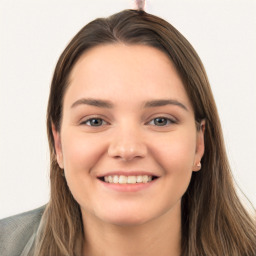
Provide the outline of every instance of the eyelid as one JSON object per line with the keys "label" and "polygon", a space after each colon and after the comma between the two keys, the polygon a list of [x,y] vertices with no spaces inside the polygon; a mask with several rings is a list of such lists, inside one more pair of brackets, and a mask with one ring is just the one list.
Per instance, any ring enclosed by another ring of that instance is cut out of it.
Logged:
{"label": "eyelid", "polygon": [[[99,126],[96,126],[88,125],[86,126],[93,127],[101,127],[107,124],[111,124],[109,122],[104,119],[107,119],[101,116],[96,115],[92,115],[85,118],[85,117],[78,123],[81,125],[86,125],[87,122],[94,119],[98,119],[102,120],[104,124]],[[166,116],[166,114],[159,114],[152,117],[150,117],[150,120],[146,122],[146,125],[150,124],[154,119],[159,118],[163,118],[168,120],[172,124],[177,124],[179,121],[174,117]],[[165,125],[161,127],[164,127],[168,126],[169,125]],[[156,126],[155,124],[154,126]],[[158,126],[160,127],[162,126]]]}
{"label": "eyelid", "polygon": [[[161,117],[155,117],[157,118],[152,119],[148,124],[153,126],[161,128],[161,127],[165,128],[163,127],[167,127],[169,126],[178,123],[173,120],[169,118]],[[156,119],[158,118],[162,119],[160,118],[165,119],[166,119],[167,123],[168,124],[159,125],[154,124],[156,123],[151,124],[149,123],[154,122],[155,119]]]}
{"label": "eyelid", "polygon": [[[109,124],[105,119],[99,116],[90,116],[88,117],[84,119],[83,118],[81,122],[78,123],[81,125],[86,125],[90,127],[102,127],[104,125]],[[98,126],[87,125],[86,123],[91,120],[92,120],[94,119],[98,119],[102,120],[105,124]]]}
{"label": "eyelid", "polygon": [[150,117],[150,120],[145,123],[147,124],[153,121],[154,119],[159,118],[163,118],[168,120],[172,122],[170,123],[177,123],[180,121],[176,120],[178,119],[174,117],[169,115],[163,114],[158,114],[156,115],[152,116],[154,117]]}

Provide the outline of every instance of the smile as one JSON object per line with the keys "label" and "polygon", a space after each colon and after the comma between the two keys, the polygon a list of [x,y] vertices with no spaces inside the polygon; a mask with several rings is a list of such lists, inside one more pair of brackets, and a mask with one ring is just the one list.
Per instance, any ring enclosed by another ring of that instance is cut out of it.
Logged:
{"label": "smile", "polygon": [[149,173],[148,174],[144,173],[132,173],[127,172],[125,173],[112,173],[106,174],[103,176],[98,176],[97,178],[104,187],[113,191],[130,193],[131,192],[138,192],[142,190],[147,189],[153,186],[160,177],[159,176],[155,176]]}
{"label": "smile", "polygon": [[129,176],[121,175],[113,175],[111,176],[106,176],[99,178],[103,181],[107,183],[118,184],[131,184],[144,183],[148,183],[157,178],[158,177],[146,175]]}

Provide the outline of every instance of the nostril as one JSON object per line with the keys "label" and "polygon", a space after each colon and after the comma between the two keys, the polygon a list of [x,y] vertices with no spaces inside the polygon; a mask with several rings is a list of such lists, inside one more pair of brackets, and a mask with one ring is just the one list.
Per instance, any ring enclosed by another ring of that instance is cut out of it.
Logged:
{"label": "nostril", "polygon": [[129,137],[125,134],[121,137],[123,138],[116,137],[114,141],[109,145],[108,152],[108,156],[109,156],[117,160],[125,161],[127,162],[132,160],[136,158],[143,158],[146,156],[147,152],[147,148],[145,144],[140,141],[139,142],[139,138],[133,138]]}

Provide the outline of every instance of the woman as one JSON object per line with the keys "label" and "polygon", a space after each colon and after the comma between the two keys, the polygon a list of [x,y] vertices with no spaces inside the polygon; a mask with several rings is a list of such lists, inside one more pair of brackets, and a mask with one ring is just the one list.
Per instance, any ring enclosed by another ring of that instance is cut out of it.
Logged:
{"label": "woman", "polygon": [[[140,10],[125,10],[108,18],[94,20],[83,28],[73,39],[61,55],[56,67],[52,82],[48,106],[47,124],[51,158],[51,198],[47,206],[26,214],[3,221],[0,247],[3,255],[43,255],[188,255],[233,255],[256,255],[256,233],[254,221],[245,210],[236,195],[224,146],[219,118],[208,80],[200,59],[190,44],[177,30],[164,20]],[[7,240],[3,235],[15,231]]]}

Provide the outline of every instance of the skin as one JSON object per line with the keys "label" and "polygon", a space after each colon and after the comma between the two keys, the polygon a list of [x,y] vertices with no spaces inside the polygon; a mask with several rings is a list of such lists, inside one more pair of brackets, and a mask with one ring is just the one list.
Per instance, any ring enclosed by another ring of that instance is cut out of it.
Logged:
{"label": "skin", "polygon": [[[64,96],[62,125],[59,133],[52,125],[59,166],[65,170],[65,176],[71,192],[81,208],[85,234],[85,238],[83,251],[84,255],[165,255],[179,255],[180,251],[181,231],[181,199],[189,184],[192,172],[201,170],[197,165],[200,161],[204,152],[204,122],[200,123],[202,128],[198,131],[195,124],[194,112],[181,80],[168,56],[157,49],[148,46],[136,45],[125,45],[120,43],[94,47],[83,54],[75,65],[70,75],[70,84]],[[151,185],[138,191],[117,191],[105,186],[97,177],[110,172],[149,172],[159,177]],[[83,98],[97,99],[111,101],[114,107],[108,108],[88,105],[77,101]],[[145,102],[160,99],[171,99],[181,103],[184,107],[174,104],[144,108]],[[89,118],[101,118],[96,120],[99,126],[94,126]],[[159,123],[157,117],[165,118]]]}

